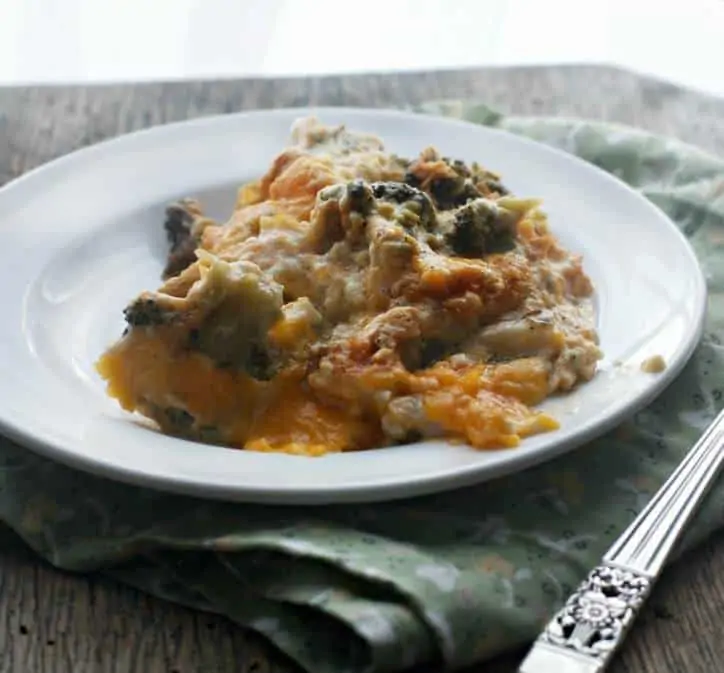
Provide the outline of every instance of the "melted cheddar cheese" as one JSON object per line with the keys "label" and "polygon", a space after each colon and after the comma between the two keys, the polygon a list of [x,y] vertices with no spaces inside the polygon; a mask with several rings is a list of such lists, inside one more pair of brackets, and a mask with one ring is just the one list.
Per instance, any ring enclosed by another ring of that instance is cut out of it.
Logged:
{"label": "melted cheddar cheese", "polygon": [[200,204],[189,200],[169,208],[166,226],[172,244],[164,283],[156,292],[144,292],[125,309],[128,330],[100,358],[96,367],[122,408],[152,418],[164,432],[200,441],[256,451],[276,451],[312,456],[391,445],[434,436],[484,449],[516,446],[524,437],[558,428],[556,421],[536,407],[550,395],[565,392],[593,377],[600,357],[590,299],[593,289],[578,257],[565,250],[552,235],[538,201],[511,196],[493,172],[443,157],[432,147],[407,160],[387,152],[379,139],[303,118],[292,128],[292,144],[278,155],[260,180],[241,186],[234,211],[223,225],[204,217]]}

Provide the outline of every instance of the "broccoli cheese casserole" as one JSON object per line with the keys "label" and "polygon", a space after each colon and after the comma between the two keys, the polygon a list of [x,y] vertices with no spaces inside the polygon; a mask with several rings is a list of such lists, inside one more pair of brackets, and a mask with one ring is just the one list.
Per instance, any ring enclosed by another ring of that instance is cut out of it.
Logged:
{"label": "broccoli cheese casserole", "polygon": [[171,247],[161,288],[143,293],[125,308],[126,331],[99,359],[97,369],[122,407],[153,419],[164,433],[243,449],[313,455],[388,446],[428,438],[443,438],[481,449],[516,446],[523,437],[557,428],[555,420],[535,407],[548,396],[569,391],[594,376],[600,355],[591,300],[593,288],[579,258],[556,242],[538,201],[510,194],[497,175],[477,164],[467,165],[429,147],[406,159],[386,151],[380,139],[306,118],[293,124],[291,145],[274,158],[263,177],[241,187],[231,218],[222,225],[205,216],[199,203],[188,199],[169,206],[165,225]]}

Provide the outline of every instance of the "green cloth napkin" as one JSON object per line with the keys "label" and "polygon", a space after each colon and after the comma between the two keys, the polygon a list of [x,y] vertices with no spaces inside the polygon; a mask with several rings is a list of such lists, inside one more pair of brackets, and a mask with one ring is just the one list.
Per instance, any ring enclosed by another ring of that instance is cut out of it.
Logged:
{"label": "green cloth napkin", "polygon": [[[280,649],[313,673],[394,671],[426,662],[461,667],[533,640],[545,622],[669,474],[724,402],[724,161],[677,141],[621,126],[577,120],[538,118],[505,118],[478,104],[436,103],[415,108],[419,112],[451,115],[524,135],[568,151],[618,176],[667,212],[689,238],[705,270],[710,290],[709,313],[704,340],[682,376],[651,406],[599,440],[537,468],[460,491],[385,504],[297,508],[226,504],[176,496],[119,484],[68,469],[4,440],[0,445],[0,517],[51,563],[75,571],[99,570],[150,593],[205,610],[219,612],[265,635]],[[709,498],[681,547],[694,544],[724,522],[724,483]]]}

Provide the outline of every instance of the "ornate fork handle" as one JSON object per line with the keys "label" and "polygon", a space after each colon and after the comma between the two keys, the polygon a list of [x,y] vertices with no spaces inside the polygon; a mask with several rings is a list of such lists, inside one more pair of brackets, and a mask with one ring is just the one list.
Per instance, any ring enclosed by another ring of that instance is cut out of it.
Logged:
{"label": "ornate fork handle", "polygon": [[718,474],[724,461],[724,411],[722,411],[632,524],[627,528],[562,608],[549,623],[536,641],[519,669],[519,673],[602,673],[620,646],[672,550],[689,520]]}

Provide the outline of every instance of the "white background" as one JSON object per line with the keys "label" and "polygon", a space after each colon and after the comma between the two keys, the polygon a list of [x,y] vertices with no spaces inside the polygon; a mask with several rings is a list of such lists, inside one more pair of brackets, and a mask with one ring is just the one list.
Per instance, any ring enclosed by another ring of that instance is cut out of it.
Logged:
{"label": "white background", "polygon": [[610,0],[0,0],[0,84],[97,82],[222,77],[292,75],[504,65],[596,62],[623,66],[717,94],[724,94],[724,0]]}

